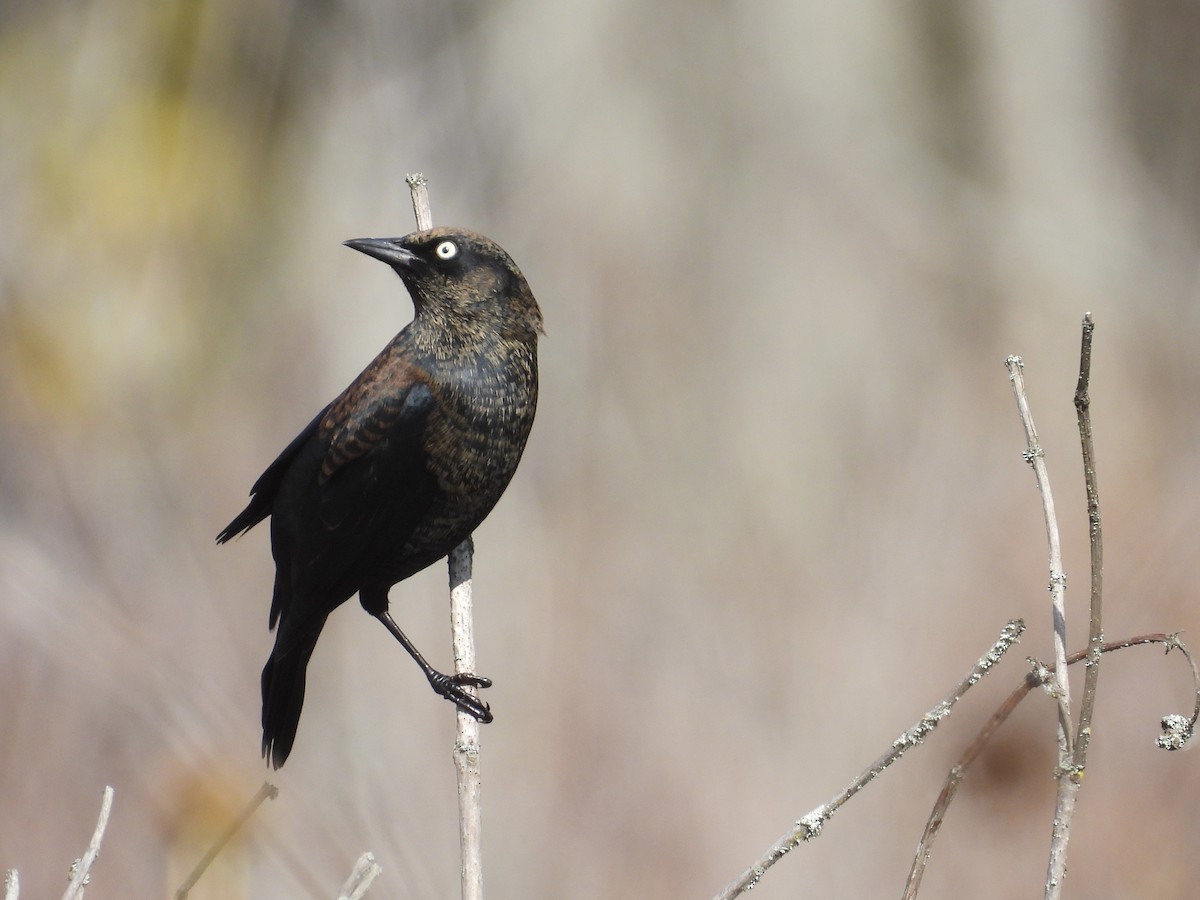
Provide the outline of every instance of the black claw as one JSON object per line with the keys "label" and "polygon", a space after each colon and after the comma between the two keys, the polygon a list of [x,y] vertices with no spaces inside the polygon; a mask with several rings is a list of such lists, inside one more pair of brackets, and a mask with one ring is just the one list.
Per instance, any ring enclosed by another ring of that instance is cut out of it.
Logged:
{"label": "black claw", "polygon": [[479,688],[487,688],[491,687],[493,683],[491,679],[484,676],[477,675],[470,673],[458,673],[449,677],[453,683],[459,685],[467,685]]}
{"label": "black claw", "polygon": [[458,709],[472,716],[484,725],[493,721],[493,716],[487,703],[466,691],[464,687],[486,688],[492,685],[491,679],[469,673],[460,673],[450,676],[435,672],[429,679],[435,692],[454,703]]}

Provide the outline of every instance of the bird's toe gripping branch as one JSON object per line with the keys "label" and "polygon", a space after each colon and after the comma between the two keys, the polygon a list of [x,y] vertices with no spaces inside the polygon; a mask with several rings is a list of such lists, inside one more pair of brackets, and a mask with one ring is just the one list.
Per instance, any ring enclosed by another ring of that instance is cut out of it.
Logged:
{"label": "bird's toe gripping branch", "polygon": [[494,720],[488,704],[466,689],[468,687],[480,689],[492,686],[492,679],[470,673],[460,673],[449,675],[434,671],[429,676],[429,681],[435,692],[454,703],[458,709],[470,715],[485,725]]}

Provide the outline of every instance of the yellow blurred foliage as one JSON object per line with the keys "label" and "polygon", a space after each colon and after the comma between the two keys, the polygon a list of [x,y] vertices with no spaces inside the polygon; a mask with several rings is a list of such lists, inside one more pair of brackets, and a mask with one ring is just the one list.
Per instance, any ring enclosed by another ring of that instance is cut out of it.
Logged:
{"label": "yellow blurred foliage", "polygon": [[[182,12],[184,5],[150,6],[126,36],[126,52],[84,53],[88,66],[47,67],[43,61],[55,55],[58,31],[46,23],[7,34],[0,87],[6,97],[20,96],[14,86],[39,78],[39,104],[17,102],[13,134],[20,136],[12,157],[15,206],[23,211],[20,268],[10,274],[3,323],[18,378],[38,412],[62,419],[171,382],[190,368],[220,254],[245,224],[257,131],[240,126],[238,104],[209,102],[196,86],[221,59],[200,60],[196,53],[201,17]],[[91,38],[121,45],[120,35],[96,36],[98,27],[120,28],[121,17],[88,31]],[[222,41],[207,39],[204,46],[222,46]]]}

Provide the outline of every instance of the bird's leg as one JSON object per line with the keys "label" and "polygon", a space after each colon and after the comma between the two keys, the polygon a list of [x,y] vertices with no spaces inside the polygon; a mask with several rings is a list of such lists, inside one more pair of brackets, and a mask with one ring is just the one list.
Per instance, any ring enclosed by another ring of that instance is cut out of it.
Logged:
{"label": "bird's leg", "polygon": [[485,688],[492,686],[492,679],[470,673],[458,673],[450,675],[439,672],[430,665],[407,636],[401,630],[388,611],[373,613],[401,644],[423,671],[435,692],[454,703],[459,709],[485,724],[494,719],[487,703],[465,689],[466,687]]}

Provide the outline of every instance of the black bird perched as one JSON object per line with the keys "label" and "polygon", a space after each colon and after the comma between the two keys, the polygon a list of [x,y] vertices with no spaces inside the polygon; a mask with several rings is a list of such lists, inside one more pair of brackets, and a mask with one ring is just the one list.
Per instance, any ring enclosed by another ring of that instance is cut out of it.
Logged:
{"label": "black bird perched", "polygon": [[303,703],[306,667],[328,615],[357,592],[364,610],[381,620],[424,671],[435,691],[484,723],[492,720],[488,705],[463,688],[490,686],[490,680],[472,674],[446,675],[432,668],[387,612],[389,588],[444,557],[474,531],[496,504],[517,468],[533,422],[538,390],[536,347],[543,317],[526,281],[509,255],[490,239],[466,230],[439,228],[397,238],[349,240],[346,245],[391,265],[412,296],[416,315],[361,374],[292,441],[254,484],[249,505],[216,538],[221,544],[271,516],[271,545],[277,569],[269,625],[278,628],[274,647],[262,674],[263,755],[278,769],[291,752]]}

